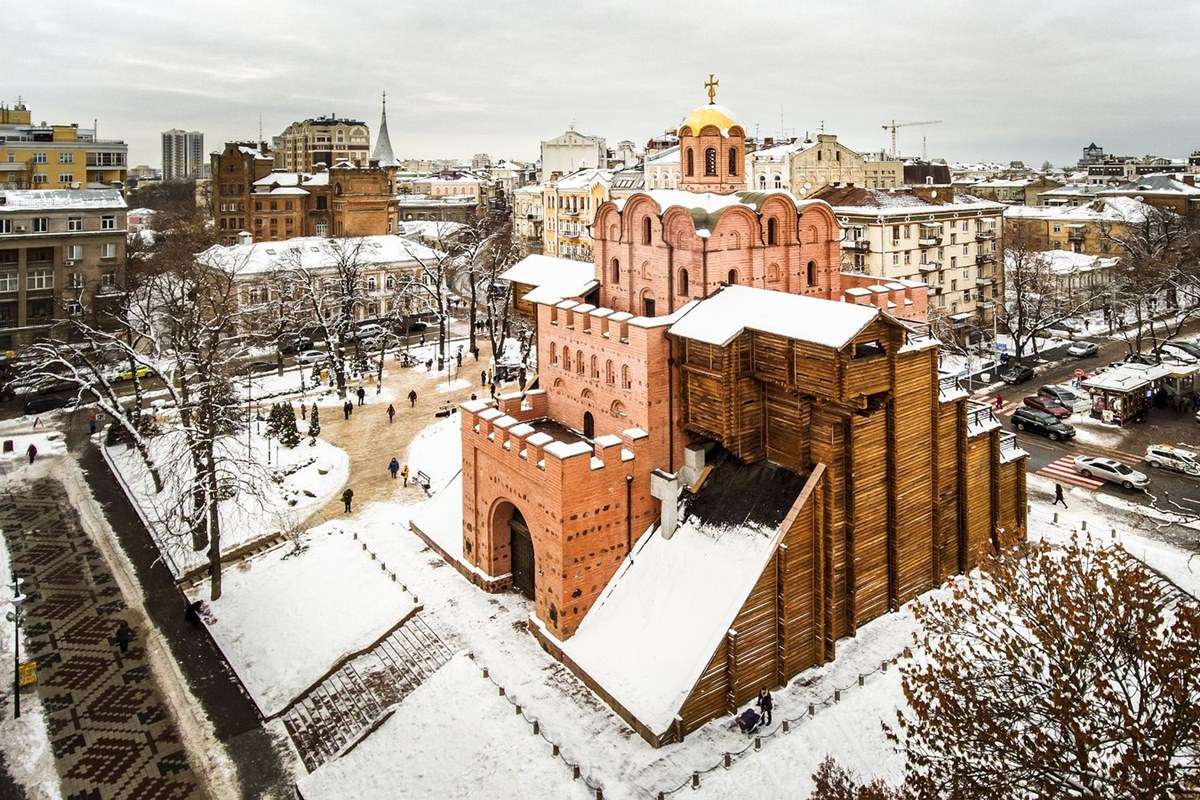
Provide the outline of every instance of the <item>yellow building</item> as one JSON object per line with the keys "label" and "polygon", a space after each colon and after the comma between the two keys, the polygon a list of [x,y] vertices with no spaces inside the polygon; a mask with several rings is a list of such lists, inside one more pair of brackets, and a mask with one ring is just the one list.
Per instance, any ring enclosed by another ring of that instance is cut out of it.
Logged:
{"label": "yellow building", "polygon": [[32,124],[30,110],[19,101],[14,107],[0,106],[0,189],[47,189],[98,188],[124,183],[127,175],[127,145],[124,141],[98,139],[95,129],[80,128],[77,124]]}
{"label": "yellow building", "polygon": [[543,191],[543,202],[545,211],[543,227],[543,254],[586,261],[591,261],[593,241],[590,230],[597,208],[609,199],[614,171],[606,169],[585,168],[567,176],[550,180]]}

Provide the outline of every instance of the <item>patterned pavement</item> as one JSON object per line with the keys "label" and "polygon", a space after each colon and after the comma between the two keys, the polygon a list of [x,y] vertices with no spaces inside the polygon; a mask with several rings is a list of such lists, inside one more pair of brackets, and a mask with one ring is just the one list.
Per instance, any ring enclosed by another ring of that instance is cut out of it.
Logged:
{"label": "patterned pavement", "polygon": [[131,643],[127,654],[121,654],[114,637],[120,620],[132,621],[115,580],[55,481],[43,480],[31,485],[7,485],[0,489],[0,522],[16,571],[25,581],[28,655],[38,658],[38,692],[45,710],[49,738],[59,772],[64,800],[188,800],[205,796],[191,770],[177,732],[152,677],[139,636]]}

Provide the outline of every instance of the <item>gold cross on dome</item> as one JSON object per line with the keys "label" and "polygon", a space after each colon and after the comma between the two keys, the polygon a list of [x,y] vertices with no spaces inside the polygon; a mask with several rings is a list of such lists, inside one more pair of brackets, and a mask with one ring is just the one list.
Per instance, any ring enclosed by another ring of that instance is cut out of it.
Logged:
{"label": "gold cross on dome", "polygon": [[719,85],[719,81],[714,80],[714,75],[710,73],[709,79],[705,84],[708,94],[710,104],[715,104],[715,99],[716,89]]}

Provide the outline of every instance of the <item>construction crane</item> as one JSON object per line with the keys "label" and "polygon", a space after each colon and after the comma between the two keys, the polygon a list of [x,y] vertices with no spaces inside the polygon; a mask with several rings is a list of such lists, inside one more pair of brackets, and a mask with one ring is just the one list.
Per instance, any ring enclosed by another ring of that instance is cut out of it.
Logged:
{"label": "construction crane", "polygon": [[897,123],[894,119],[889,123],[883,123],[882,128],[891,132],[891,155],[894,159],[898,157],[897,146],[897,129],[902,127],[919,126],[923,126],[937,124],[941,124],[942,120],[923,121],[903,123]]}

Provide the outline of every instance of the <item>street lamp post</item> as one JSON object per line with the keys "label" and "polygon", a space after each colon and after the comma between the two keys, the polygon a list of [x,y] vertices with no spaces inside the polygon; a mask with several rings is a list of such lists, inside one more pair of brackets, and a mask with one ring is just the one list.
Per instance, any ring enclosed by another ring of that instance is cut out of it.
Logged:
{"label": "street lamp post", "polygon": [[14,667],[13,680],[14,718],[19,718],[21,714],[20,699],[20,631],[23,623],[22,616],[22,605],[25,599],[20,593],[20,587],[23,581],[14,572],[12,578],[12,600],[13,610],[6,613],[6,619],[14,624]]}

